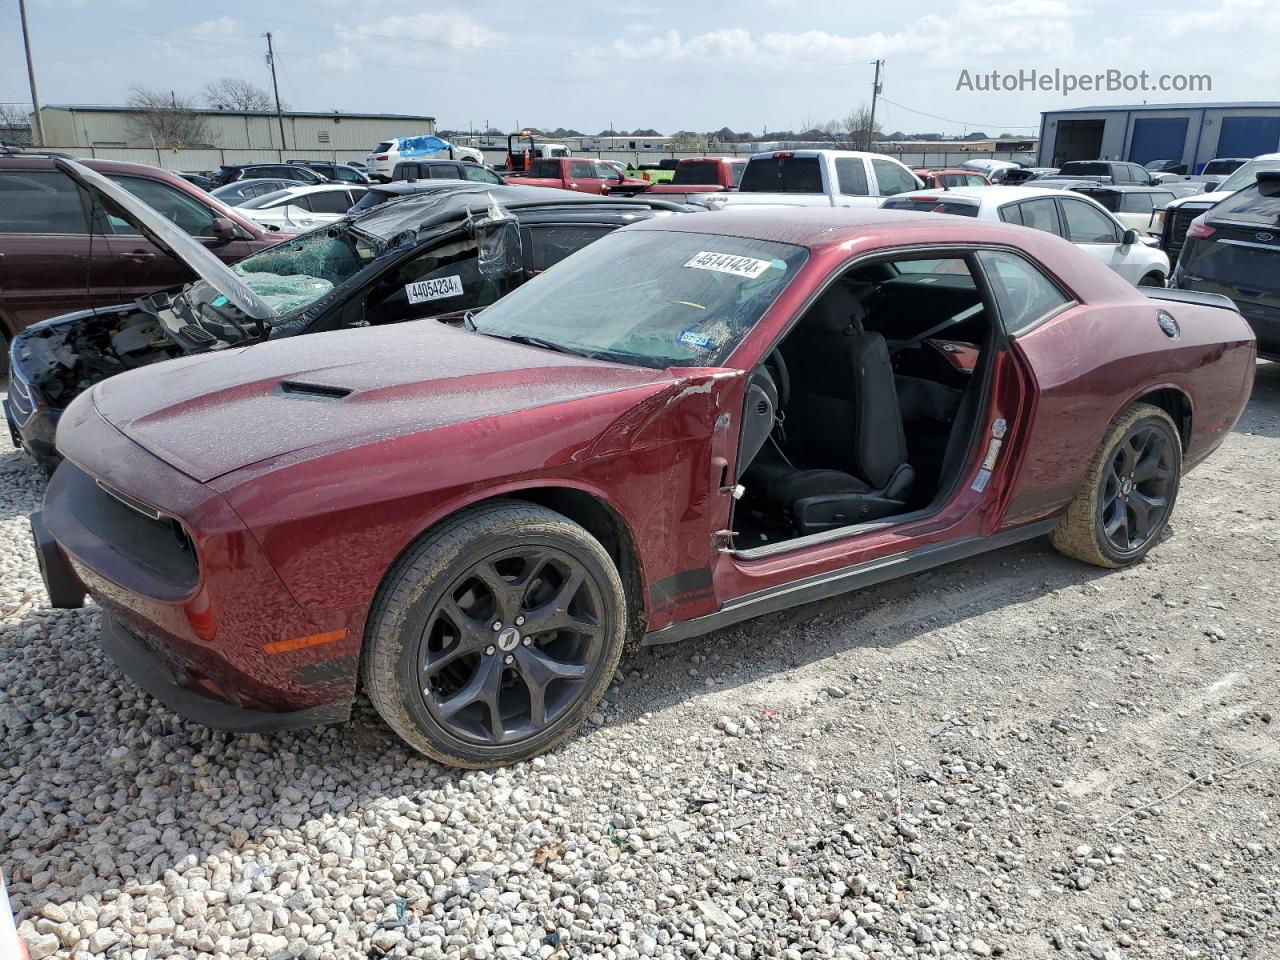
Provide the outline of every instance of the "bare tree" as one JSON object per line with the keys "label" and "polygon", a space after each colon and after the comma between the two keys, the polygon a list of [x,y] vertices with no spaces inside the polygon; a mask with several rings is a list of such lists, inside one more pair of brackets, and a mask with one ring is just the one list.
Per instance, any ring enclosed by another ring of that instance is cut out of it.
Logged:
{"label": "bare tree", "polygon": [[0,103],[0,141],[23,146],[32,144],[29,114],[21,105],[13,103]]}
{"label": "bare tree", "polygon": [[855,109],[841,122],[843,127],[847,132],[852,148],[870,151],[875,141],[884,139],[884,135],[878,124],[874,122],[869,108],[864,105]]}
{"label": "bare tree", "polygon": [[132,138],[157,147],[176,148],[214,145],[211,129],[206,117],[199,113],[194,98],[177,96],[174,92],[157,91],[135,84],[130,89],[127,105],[133,112],[129,125]]}
{"label": "bare tree", "polygon": [[[225,77],[207,84],[203,89],[201,95],[208,106],[214,109],[236,111],[265,111],[274,109],[274,102],[271,93],[249,81],[230,77]],[[288,109],[283,102],[280,108]]]}

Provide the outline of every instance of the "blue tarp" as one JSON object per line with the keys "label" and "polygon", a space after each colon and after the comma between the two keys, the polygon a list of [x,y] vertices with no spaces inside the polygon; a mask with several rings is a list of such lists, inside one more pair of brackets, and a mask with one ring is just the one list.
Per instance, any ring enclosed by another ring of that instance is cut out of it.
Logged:
{"label": "blue tarp", "polygon": [[401,157],[424,157],[450,149],[451,145],[446,141],[436,136],[419,136],[421,137],[402,138],[399,142],[399,152]]}

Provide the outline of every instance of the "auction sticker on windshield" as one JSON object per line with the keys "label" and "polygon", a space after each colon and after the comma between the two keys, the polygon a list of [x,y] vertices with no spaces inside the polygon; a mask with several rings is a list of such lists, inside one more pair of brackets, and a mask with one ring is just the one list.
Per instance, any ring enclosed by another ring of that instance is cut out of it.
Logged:
{"label": "auction sticker on windshield", "polygon": [[459,274],[406,284],[405,289],[410,304],[416,304],[446,298],[460,296],[464,293]]}
{"label": "auction sticker on windshield", "polygon": [[751,279],[757,278],[771,265],[773,261],[737,255],[705,251],[701,251],[684,264],[685,267],[720,272]]}

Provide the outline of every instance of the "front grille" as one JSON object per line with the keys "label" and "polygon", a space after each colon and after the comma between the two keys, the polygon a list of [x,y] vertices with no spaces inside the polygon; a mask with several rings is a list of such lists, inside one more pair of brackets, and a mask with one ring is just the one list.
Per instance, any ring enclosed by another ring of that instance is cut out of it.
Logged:
{"label": "front grille", "polygon": [[1167,208],[1162,241],[1162,245],[1168,255],[1171,266],[1176,265],[1179,254],[1185,242],[1186,234],[1190,223],[1204,211],[1197,209],[1189,210],[1178,208]]}
{"label": "front grille", "polygon": [[25,421],[31,414],[35,406],[28,386],[14,370],[9,380],[9,395],[10,405],[20,421]]}
{"label": "front grille", "polygon": [[58,471],[67,473],[67,501],[77,521],[113,551],[175,587],[193,589],[198,582],[199,568],[195,547],[180,521],[155,509],[101,481],[96,480],[69,461],[64,461]]}

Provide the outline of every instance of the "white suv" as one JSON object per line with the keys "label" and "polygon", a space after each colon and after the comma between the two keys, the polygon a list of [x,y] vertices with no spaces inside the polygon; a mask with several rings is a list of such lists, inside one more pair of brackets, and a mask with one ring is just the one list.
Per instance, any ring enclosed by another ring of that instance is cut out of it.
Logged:
{"label": "white suv", "polygon": [[1169,258],[1161,251],[1143,241],[1139,231],[1126,227],[1101,205],[1089,197],[1069,191],[1026,187],[987,186],[910,192],[886,199],[880,206],[888,209],[946,213],[1006,222],[1046,231],[1066,239],[1134,284],[1144,286],[1164,286],[1170,272]]}
{"label": "white suv", "polygon": [[437,158],[456,159],[471,162],[484,163],[483,152],[473,148],[453,145],[437,136],[392,137],[376,145],[366,157],[367,175],[374,180],[390,181],[397,163],[406,160],[415,160]]}

